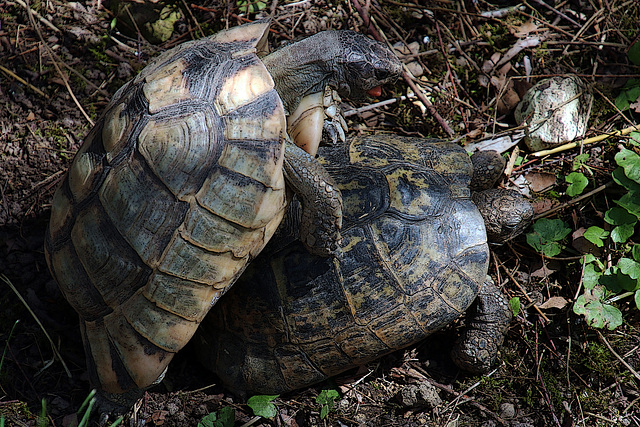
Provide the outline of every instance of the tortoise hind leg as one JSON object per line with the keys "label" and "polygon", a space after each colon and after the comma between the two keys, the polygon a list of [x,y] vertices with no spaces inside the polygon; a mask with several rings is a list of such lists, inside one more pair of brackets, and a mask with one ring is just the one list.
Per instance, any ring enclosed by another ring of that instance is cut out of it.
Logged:
{"label": "tortoise hind leg", "polygon": [[456,343],[452,351],[452,358],[458,367],[466,371],[479,374],[488,372],[497,358],[498,349],[502,344],[510,323],[512,315],[508,302],[500,290],[496,286],[488,275],[480,290],[472,307],[468,313],[468,324],[462,335]]}
{"label": "tortoise hind leg", "polygon": [[340,242],[340,230],[342,223],[342,195],[333,180],[321,164],[304,150],[287,140],[285,144],[284,174],[287,182],[302,202],[302,216],[300,228],[300,239],[310,252],[315,255],[324,256],[335,254],[338,250]]}

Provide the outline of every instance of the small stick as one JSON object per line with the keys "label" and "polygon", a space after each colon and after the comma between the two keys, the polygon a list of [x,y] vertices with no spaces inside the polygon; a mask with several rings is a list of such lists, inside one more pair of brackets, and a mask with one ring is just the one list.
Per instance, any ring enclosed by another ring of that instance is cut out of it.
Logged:
{"label": "small stick", "polygon": [[600,339],[608,348],[611,352],[639,381],[640,379],[640,374],[631,367],[613,348],[605,337],[599,332],[601,331],[596,330],[597,333]]}
{"label": "small stick", "polygon": [[453,136],[455,133],[448,124],[440,115],[435,109],[433,105],[425,96],[422,92],[416,85],[413,81],[409,71],[406,69],[406,65],[404,63],[402,67],[406,70],[403,73],[403,77],[414,93],[427,109],[431,115],[435,118],[448,135]]}
{"label": "small stick", "polygon": [[40,95],[44,97],[46,97],[46,95],[40,90],[36,87],[26,81],[19,76],[14,73],[10,70],[0,65],[0,70],[7,74],[10,77],[25,85]]}
{"label": "small stick", "polygon": [[580,195],[580,196],[554,208],[534,216],[533,220],[534,222],[539,219],[547,216],[558,211],[577,203],[582,200],[591,196],[613,185],[614,181],[610,181],[587,193]]}
{"label": "small stick", "polygon": [[607,134],[603,134],[595,137],[589,138],[583,140],[578,142],[574,142],[566,144],[556,147],[552,149],[539,151],[531,154],[532,156],[537,157],[541,157],[553,154],[571,149],[576,147],[580,144],[584,145],[593,143],[601,141],[611,137],[620,136],[626,135],[634,131],[640,131],[640,125],[635,125],[630,127]]}

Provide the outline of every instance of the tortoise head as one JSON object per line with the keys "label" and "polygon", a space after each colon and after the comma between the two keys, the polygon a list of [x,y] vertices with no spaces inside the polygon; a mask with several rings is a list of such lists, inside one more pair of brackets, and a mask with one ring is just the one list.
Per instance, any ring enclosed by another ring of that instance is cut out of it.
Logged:
{"label": "tortoise head", "polygon": [[352,100],[361,100],[369,96],[380,96],[380,85],[397,80],[402,70],[401,62],[387,47],[376,41],[372,40],[361,34],[353,31],[337,31],[338,44],[342,50],[342,54],[336,56],[335,79],[335,86],[339,94]]}

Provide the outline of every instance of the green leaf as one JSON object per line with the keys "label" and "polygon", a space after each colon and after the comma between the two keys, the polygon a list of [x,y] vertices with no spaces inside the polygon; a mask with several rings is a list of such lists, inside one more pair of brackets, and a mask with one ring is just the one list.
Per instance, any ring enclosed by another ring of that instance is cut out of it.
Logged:
{"label": "green leaf", "polygon": [[321,413],[321,419],[324,419],[328,414],[330,410],[332,410],[336,399],[339,398],[339,394],[336,390],[330,389],[325,389],[320,392],[316,399],[316,403],[322,404]]}
{"label": "green leaf", "polygon": [[565,222],[559,219],[550,219],[542,218],[535,223],[533,227],[534,231],[538,232],[545,240],[550,241],[559,241],[565,238],[571,231]]}
{"label": "green leaf", "polygon": [[594,327],[599,328],[607,327],[611,331],[622,324],[622,315],[619,309],[608,304],[604,304],[600,299],[603,293],[588,291],[578,297],[574,305],[574,312],[579,315],[584,315],[588,324]]}
{"label": "green leaf", "polygon": [[259,416],[270,419],[274,418],[276,414],[276,408],[272,401],[280,395],[256,395],[248,399],[247,404],[253,411],[255,416]]}
{"label": "green leaf", "polygon": [[626,176],[623,167],[618,167],[612,172],[612,176],[615,182],[624,187],[628,190],[635,192],[640,193],[640,184],[633,181]]}
{"label": "green leaf", "polygon": [[599,282],[599,280],[602,275],[602,273],[596,270],[595,266],[593,264],[589,264],[585,266],[583,275],[582,284],[585,289],[593,289]]}
{"label": "green leaf", "polygon": [[627,210],[620,207],[613,207],[605,212],[605,221],[610,224],[616,226],[611,233],[612,240],[617,243],[625,243],[634,233],[635,226],[638,220],[636,216],[629,213]]}
{"label": "green leaf", "polygon": [[617,265],[619,269],[622,273],[627,275],[633,279],[640,279],[640,263],[628,258],[622,258],[618,261]]}
{"label": "green leaf", "polygon": [[635,244],[637,245],[634,245],[631,251],[633,259],[636,261],[640,262],[640,244]]}
{"label": "green leaf", "polygon": [[594,262],[599,260],[594,256],[595,255],[589,253],[584,255],[582,260],[581,260],[583,264],[586,264]]}
{"label": "green leaf", "polygon": [[565,177],[565,181],[571,184],[567,188],[566,192],[570,197],[574,197],[582,193],[588,184],[588,180],[583,173],[579,172],[573,172]]}
{"label": "green leaf", "polygon": [[198,427],[233,427],[235,422],[235,409],[231,407],[223,407],[219,411],[211,413],[207,415],[198,423]]}
{"label": "green leaf", "polygon": [[619,293],[623,290],[621,279],[618,274],[618,270],[616,266],[614,266],[606,269],[603,275],[600,277],[599,284],[603,285],[604,287],[615,294]]}
{"label": "green leaf", "polygon": [[584,164],[590,157],[590,153],[583,153],[578,155],[574,158],[572,166],[572,170],[575,171],[581,168]]}
{"label": "green leaf", "polygon": [[623,147],[615,156],[615,160],[618,165],[624,168],[625,174],[628,178],[636,182],[640,183],[640,157],[634,152]]}
{"label": "green leaf", "polygon": [[339,394],[337,390],[331,389],[323,389],[316,399],[316,402],[323,405],[332,405],[339,396]]}
{"label": "green leaf", "polygon": [[321,409],[320,414],[321,419],[323,419],[328,415],[329,411],[329,407],[325,405],[323,405]]}
{"label": "green leaf", "polygon": [[605,212],[605,221],[610,224],[615,226],[620,225],[635,224],[638,218],[631,214],[625,209],[618,207],[613,207]]}
{"label": "green leaf", "polygon": [[597,301],[601,299],[603,295],[603,290],[599,287],[590,290],[586,290],[585,293],[579,296],[574,304],[573,310],[575,314],[582,315],[586,315],[586,305],[593,301]]}
{"label": "green leaf", "polygon": [[614,228],[611,233],[611,238],[614,242],[619,243],[624,243],[634,234],[635,224],[624,224],[626,225],[621,225]]}
{"label": "green leaf", "polygon": [[552,257],[558,255],[564,247],[558,242],[565,238],[572,230],[560,219],[549,219],[541,218],[533,224],[533,232],[527,234],[526,239],[529,245],[546,256]]}
{"label": "green leaf", "polygon": [[640,65],[640,42],[636,42],[632,45],[630,47],[628,53],[629,60],[634,64],[636,65]]}
{"label": "green leaf", "polygon": [[636,101],[640,95],[640,90],[639,81],[636,79],[630,79],[625,85],[620,94],[616,97],[615,102],[616,107],[622,111],[629,109],[629,104]]}
{"label": "green leaf", "polygon": [[621,311],[617,308],[611,305],[607,304],[603,304],[602,307],[603,312],[602,313],[602,320],[604,324],[609,330],[613,330],[622,324],[622,315]]}
{"label": "green leaf", "polygon": [[622,196],[619,200],[615,201],[615,203],[640,219],[640,192],[630,191]]}
{"label": "green leaf", "polygon": [[584,232],[583,237],[598,247],[603,247],[604,245],[603,239],[605,239],[609,236],[609,232],[599,227],[595,226],[591,226]]}
{"label": "green leaf", "polygon": [[634,300],[637,308],[640,310],[640,289],[636,291],[634,295]]}
{"label": "green leaf", "polygon": [[629,141],[632,145],[636,146],[640,146],[640,132],[634,131],[629,134]]}
{"label": "green leaf", "polygon": [[521,303],[519,297],[514,297],[509,300],[509,304],[514,317],[515,317],[519,314],[521,307]]}

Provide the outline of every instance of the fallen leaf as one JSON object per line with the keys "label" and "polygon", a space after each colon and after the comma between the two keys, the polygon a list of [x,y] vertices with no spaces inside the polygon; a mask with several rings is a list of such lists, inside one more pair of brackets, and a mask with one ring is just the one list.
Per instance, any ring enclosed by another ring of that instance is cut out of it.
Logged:
{"label": "fallen leaf", "polygon": [[568,303],[568,302],[565,298],[561,297],[552,297],[539,306],[540,309],[547,309],[554,308],[561,309],[565,307]]}
{"label": "fallen leaf", "polygon": [[545,264],[541,266],[530,274],[530,277],[535,278],[545,278],[550,276],[557,271],[558,271],[558,268],[553,268],[553,266],[549,263],[545,263]]}
{"label": "fallen leaf", "polygon": [[531,190],[535,192],[542,192],[551,188],[556,182],[556,178],[555,174],[548,173],[544,172],[533,172],[531,173],[526,173],[525,177],[529,183]]}
{"label": "fallen leaf", "polygon": [[549,199],[542,199],[532,202],[532,203],[534,210],[534,214],[537,215],[550,210],[559,205],[560,204],[558,201]]}
{"label": "fallen leaf", "polygon": [[518,38],[522,38],[526,37],[531,33],[537,32],[540,27],[531,20],[530,20],[520,25],[515,27],[512,31],[513,35]]}

